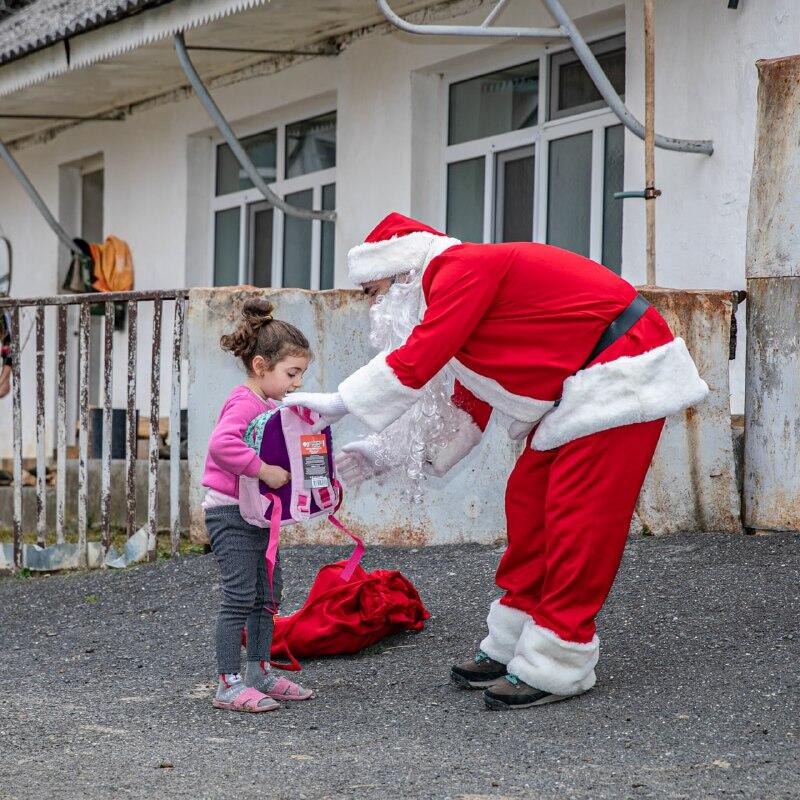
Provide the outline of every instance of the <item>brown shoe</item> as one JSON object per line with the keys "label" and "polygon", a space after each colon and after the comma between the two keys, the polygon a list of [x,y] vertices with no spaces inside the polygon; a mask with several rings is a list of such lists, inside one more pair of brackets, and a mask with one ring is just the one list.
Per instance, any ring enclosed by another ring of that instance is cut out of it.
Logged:
{"label": "brown shoe", "polygon": [[494,684],[484,692],[484,698],[487,708],[494,710],[519,709],[551,703],[566,699],[567,696],[557,695],[542,691],[527,684],[514,675],[508,674]]}
{"label": "brown shoe", "polygon": [[492,659],[480,649],[474,657],[461,665],[451,667],[451,680],[461,688],[485,688],[502,678],[506,673],[506,665]]}

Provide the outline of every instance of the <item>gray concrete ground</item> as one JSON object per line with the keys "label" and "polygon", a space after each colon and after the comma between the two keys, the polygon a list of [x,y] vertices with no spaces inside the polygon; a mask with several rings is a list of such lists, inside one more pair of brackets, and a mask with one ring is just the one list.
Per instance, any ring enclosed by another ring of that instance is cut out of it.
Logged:
{"label": "gray concrete ground", "polygon": [[[317,699],[259,716],[212,711],[210,699],[214,669],[211,636],[219,590],[212,557],[189,557],[125,571],[0,580],[0,742],[0,797],[5,798],[431,798],[696,798],[715,797],[780,798],[800,797],[800,757],[798,717],[800,538],[788,535],[760,538],[698,536],[632,539],[613,593],[600,620],[602,651],[597,689],[569,702],[518,712],[486,712],[479,693],[459,691],[447,683],[449,664],[469,653],[482,635],[486,607],[494,595],[491,577],[500,553],[496,547],[456,546],[422,550],[368,549],[366,567],[399,568],[416,583],[433,616],[423,634],[397,636],[360,656],[308,662],[301,679],[318,690]],[[318,567],[343,555],[338,548],[300,547],[284,551],[288,610],[299,606]]]}

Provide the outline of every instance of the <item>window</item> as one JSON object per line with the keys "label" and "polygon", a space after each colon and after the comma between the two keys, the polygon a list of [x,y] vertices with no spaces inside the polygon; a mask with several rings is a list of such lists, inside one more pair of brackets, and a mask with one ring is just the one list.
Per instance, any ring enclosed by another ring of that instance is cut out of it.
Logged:
{"label": "window", "polygon": [[[213,280],[215,286],[246,284],[265,287],[332,288],[334,277],[334,223],[304,220],[284,214],[266,201],[241,168],[227,144],[217,145],[212,208],[213,251]],[[336,111],[271,128],[241,139],[242,145],[263,178],[278,195],[296,207],[333,209],[335,205]]]}
{"label": "window", "polygon": [[[621,266],[622,203],[612,197],[623,186],[624,138],[622,126],[606,106],[573,50],[565,50],[528,62],[449,84],[447,142],[445,149],[446,223],[448,234],[473,242],[543,241],[587,255],[619,273]],[[625,70],[624,35],[592,44],[592,48],[617,91],[624,92]],[[540,111],[547,108],[547,120]]]}

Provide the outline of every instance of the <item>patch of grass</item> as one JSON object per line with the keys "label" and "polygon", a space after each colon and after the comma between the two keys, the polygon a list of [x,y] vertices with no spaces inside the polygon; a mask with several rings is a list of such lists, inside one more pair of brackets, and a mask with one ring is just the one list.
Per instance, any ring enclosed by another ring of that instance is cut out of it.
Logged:
{"label": "patch of grass", "polygon": [[91,594],[86,596],[85,601],[86,602],[90,604],[95,604],[98,600],[98,598],[96,594]]}

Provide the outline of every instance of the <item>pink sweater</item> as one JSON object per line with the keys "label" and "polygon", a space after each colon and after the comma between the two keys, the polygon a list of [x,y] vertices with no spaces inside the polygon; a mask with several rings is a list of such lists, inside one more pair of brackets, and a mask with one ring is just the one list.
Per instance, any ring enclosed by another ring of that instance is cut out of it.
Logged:
{"label": "pink sweater", "polygon": [[259,457],[244,441],[244,434],[251,421],[269,408],[274,407],[273,403],[265,401],[244,385],[240,385],[231,392],[220,413],[219,418],[210,438],[202,485],[228,496],[238,499],[238,476],[243,475],[256,477],[262,463]]}

